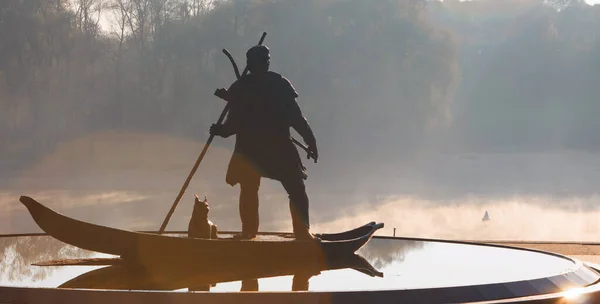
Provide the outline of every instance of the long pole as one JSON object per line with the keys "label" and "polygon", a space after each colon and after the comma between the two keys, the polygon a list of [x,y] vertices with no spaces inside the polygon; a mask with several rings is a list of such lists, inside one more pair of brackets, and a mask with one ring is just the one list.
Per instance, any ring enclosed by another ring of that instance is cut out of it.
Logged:
{"label": "long pole", "polygon": [[[214,137],[212,133],[200,154],[182,187],[172,206],[162,224],[160,228],[159,233],[160,234],[164,233],[167,225],[178,204],[185,192],[189,184],[199,165],[206,153]],[[227,103],[220,116],[218,120],[217,124],[221,124],[223,121],[229,109],[229,103]],[[258,45],[262,45],[263,42],[266,36],[266,32],[263,32]],[[247,65],[243,72],[242,76],[246,75],[248,71]]]}

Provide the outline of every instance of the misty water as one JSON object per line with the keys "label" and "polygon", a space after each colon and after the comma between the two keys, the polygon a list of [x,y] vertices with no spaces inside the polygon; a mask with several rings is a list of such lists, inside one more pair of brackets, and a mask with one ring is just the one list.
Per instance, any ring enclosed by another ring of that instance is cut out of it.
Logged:
{"label": "misty water", "polygon": [[[222,49],[227,48],[243,68],[245,51],[266,31],[265,44],[271,48],[271,69],[287,77],[298,91],[298,102],[315,133],[320,155],[318,164],[305,159],[312,229],[316,232],[340,231],[375,220],[387,224],[378,234],[404,236],[462,239],[597,241],[600,233],[599,189],[600,173],[600,120],[596,119],[600,109],[600,6],[578,1],[379,1],[375,3],[356,0],[319,2],[280,0],[271,2],[167,0],[164,6],[149,5],[154,1],[143,2],[102,0],[72,2],[32,0],[26,5],[1,2],[0,53],[0,234],[41,232],[17,198],[25,194],[64,214],[88,222],[130,230],[158,230],[208,137],[208,129],[226,105],[212,94],[216,88],[227,87],[236,79]],[[209,199],[211,220],[222,230],[239,230],[238,202],[239,188],[226,185],[225,174],[235,138],[215,138],[166,229],[186,231],[195,194]],[[291,231],[287,195],[277,182],[263,179],[260,192],[261,231]],[[481,221],[486,210],[492,220]]]}
{"label": "misty water", "polygon": [[[313,230],[327,232],[344,230],[372,221],[384,222],[386,226],[377,234],[391,235],[395,226],[397,236],[461,239],[552,240],[575,240],[596,241],[600,213],[595,207],[600,198],[594,192],[594,181],[600,177],[597,169],[590,165],[597,161],[595,155],[559,153],[552,155],[503,154],[489,155],[440,155],[406,165],[397,165],[378,172],[334,177],[336,172],[326,172],[327,154],[318,164],[306,163],[310,176],[307,183],[310,198]],[[48,155],[22,172],[1,195],[2,220],[0,226],[2,233],[41,232],[18,199],[19,195],[28,195],[59,212],[80,220],[130,230],[158,230],[183,183],[203,143],[186,141],[160,135],[109,133],[73,142]],[[193,204],[193,194],[207,197],[211,206],[210,217],[222,230],[240,230],[237,208],[239,186],[232,187],[224,183],[225,170],[231,151],[224,148],[214,148],[208,153],[169,223],[168,230],[186,230]],[[263,179],[260,192],[261,231],[291,231],[286,193],[276,181]],[[486,210],[492,220],[481,221]],[[319,171],[330,177],[331,181],[319,176]]]}

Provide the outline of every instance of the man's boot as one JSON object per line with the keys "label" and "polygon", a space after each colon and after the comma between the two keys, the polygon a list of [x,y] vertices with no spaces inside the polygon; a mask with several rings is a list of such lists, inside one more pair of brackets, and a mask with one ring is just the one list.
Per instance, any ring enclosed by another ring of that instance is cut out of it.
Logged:
{"label": "man's boot", "polygon": [[312,234],[311,234],[308,226],[303,224],[294,223],[294,233],[296,240],[303,241],[320,241],[320,239]]}
{"label": "man's boot", "polygon": [[243,232],[236,234],[233,237],[233,239],[240,240],[249,240],[254,239],[256,238],[256,234],[251,234]]}

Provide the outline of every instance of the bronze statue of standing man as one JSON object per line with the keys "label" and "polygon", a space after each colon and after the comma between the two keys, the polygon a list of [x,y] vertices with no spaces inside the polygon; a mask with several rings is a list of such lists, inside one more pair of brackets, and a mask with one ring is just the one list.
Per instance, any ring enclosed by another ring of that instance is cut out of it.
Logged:
{"label": "bronze statue of standing man", "polygon": [[316,139],[296,100],[298,94],[289,81],[277,73],[269,71],[270,59],[270,50],[265,46],[258,45],[249,49],[246,54],[247,66],[250,73],[242,77],[232,84],[228,90],[222,89],[217,90],[217,95],[230,103],[230,109],[224,124],[213,124],[210,129],[211,134],[226,138],[235,134],[236,138],[235,148],[227,170],[226,182],[232,186],[241,185],[239,208],[242,224],[242,233],[235,237],[242,239],[251,239],[255,237],[259,228],[258,193],[261,178],[264,177],[280,181],[290,199],[289,205],[292,219],[293,231],[297,240],[311,240],[316,238],[310,233],[309,214],[309,202],[304,181],[307,176],[299,154],[290,137],[290,126],[296,130],[307,144],[309,154],[316,163],[318,156]]}

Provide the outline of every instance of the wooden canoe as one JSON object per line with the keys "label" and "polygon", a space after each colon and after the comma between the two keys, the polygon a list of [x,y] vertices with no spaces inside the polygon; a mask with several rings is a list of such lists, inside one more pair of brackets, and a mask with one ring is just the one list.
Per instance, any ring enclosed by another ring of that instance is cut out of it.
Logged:
{"label": "wooden canoe", "polygon": [[383,223],[372,222],[357,228],[345,232],[332,234],[318,234],[323,241],[298,241],[294,239],[278,239],[266,241],[255,240],[201,239],[128,231],[93,224],[73,219],[52,210],[28,196],[21,196],[20,201],[24,204],[39,227],[54,238],[70,245],[86,250],[120,256],[123,260],[133,261],[146,267],[191,267],[204,270],[216,269],[226,264],[258,263],[264,261],[312,260],[326,265],[340,256],[352,254],[366,244],[372,237],[375,232],[383,227]]}
{"label": "wooden canoe", "polygon": [[310,261],[300,260],[282,263],[274,261],[260,265],[255,264],[237,265],[223,265],[220,269],[212,271],[195,272],[187,270],[175,271],[171,269],[167,271],[152,272],[126,265],[111,266],[90,271],[61,284],[58,288],[110,289],[123,290],[176,290],[184,288],[193,288],[213,286],[218,283],[253,280],[264,278],[285,276],[292,275],[307,279],[324,271],[343,269],[353,269],[373,277],[383,277],[382,273],[377,270],[365,259],[361,255],[353,254],[341,258],[326,266],[313,265]]}

